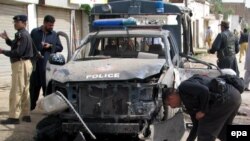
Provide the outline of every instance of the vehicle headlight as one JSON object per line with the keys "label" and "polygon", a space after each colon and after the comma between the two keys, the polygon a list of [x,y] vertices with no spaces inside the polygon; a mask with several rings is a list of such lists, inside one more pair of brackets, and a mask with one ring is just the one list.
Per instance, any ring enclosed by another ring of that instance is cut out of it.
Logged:
{"label": "vehicle headlight", "polygon": [[46,114],[53,114],[58,113],[67,109],[68,108],[69,108],[68,104],[66,103],[62,97],[58,94],[56,93],[58,92],[55,92],[53,93],[49,95],[48,95],[42,99],[38,102],[38,106],[41,111]]}

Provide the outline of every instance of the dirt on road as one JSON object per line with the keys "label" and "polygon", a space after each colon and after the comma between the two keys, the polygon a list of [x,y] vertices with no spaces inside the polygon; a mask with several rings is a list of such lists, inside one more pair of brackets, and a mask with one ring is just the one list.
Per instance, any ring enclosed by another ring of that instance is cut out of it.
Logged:
{"label": "dirt on road", "polygon": [[[33,141],[33,137],[35,134],[35,127],[36,125],[43,117],[42,113],[40,113],[36,110],[34,111],[32,111],[31,115],[32,121],[31,123],[23,122],[21,120],[21,124],[15,125],[4,125],[0,124],[0,141]],[[0,89],[0,120],[6,119],[8,116],[8,111],[9,107],[8,103],[8,98],[10,86],[1,86]]]}

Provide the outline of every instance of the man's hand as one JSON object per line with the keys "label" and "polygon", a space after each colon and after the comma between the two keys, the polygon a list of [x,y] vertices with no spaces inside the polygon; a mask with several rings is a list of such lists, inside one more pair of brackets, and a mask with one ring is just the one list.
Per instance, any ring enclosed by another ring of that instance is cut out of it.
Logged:
{"label": "man's hand", "polygon": [[206,114],[200,111],[196,113],[196,118],[197,120],[201,120],[205,115]]}
{"label": "man's hand", "polygon": [[0,37],[6,40],[6,39],[10,39],[9,38],[5,30],[4,31],[4,32],[0,34]]}
{"label": "man's hand", "polygon": [[44,41],[42,44],[44,49],[45,47],[46,49],[52,47],[52,45],[48,43],[44,43]]}

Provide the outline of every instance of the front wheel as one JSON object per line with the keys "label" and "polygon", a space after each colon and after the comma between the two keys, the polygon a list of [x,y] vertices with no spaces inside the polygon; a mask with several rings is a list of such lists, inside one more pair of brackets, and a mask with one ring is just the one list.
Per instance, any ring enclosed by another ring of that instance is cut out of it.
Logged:
{"label": "front wheel", "polygon": [[63,135],[62,130],[62,122],[60,118],[56,116],[50,116],[46,117],[39,122],[36,127],[36,134],[34,138],[35,141],[54,141],[59,139]]}

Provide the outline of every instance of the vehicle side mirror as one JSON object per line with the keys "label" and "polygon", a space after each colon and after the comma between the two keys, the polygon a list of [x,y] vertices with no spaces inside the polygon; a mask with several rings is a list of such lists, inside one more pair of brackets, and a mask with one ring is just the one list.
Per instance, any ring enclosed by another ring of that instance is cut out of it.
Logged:
{"label": "vehicle side mirror", "polygon": [[50,64],[59,65],[64,65],[65,63],[65,57],[61,54],[51,54],[49,58],[49,62]]}

